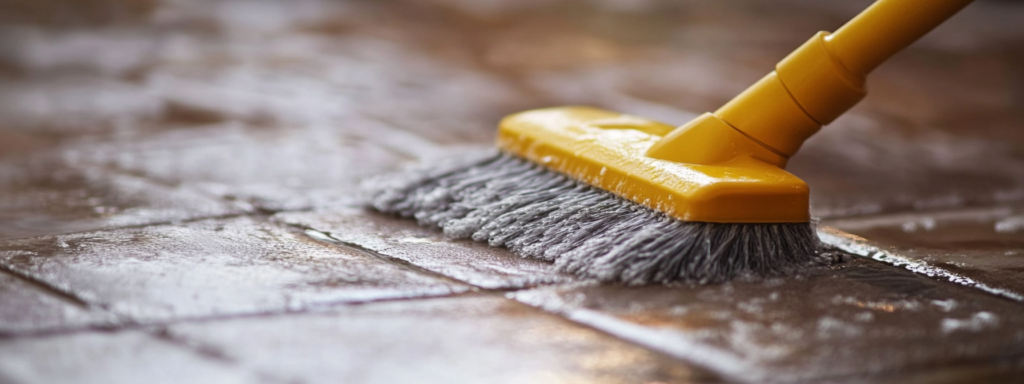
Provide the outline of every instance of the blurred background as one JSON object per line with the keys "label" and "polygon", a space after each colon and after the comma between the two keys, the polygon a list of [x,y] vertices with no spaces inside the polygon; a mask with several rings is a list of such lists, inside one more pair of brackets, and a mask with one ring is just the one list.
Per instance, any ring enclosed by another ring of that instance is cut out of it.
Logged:
{"label": "blurred background", "polygon": [[[488,146],[501,116],[525,109],[566,104],[588,104],[681,124],[695,114],[714,109],[772,69],[776,62],[818,30],[833,30],[872,2],[800,0],[769,1],[555,0],[282,1],[96,0],[7,0],[0,3],[0,154],[6,158],[49,151],[41,172],[26,176],[24,163],[2,174],[12,195],[11,182],[24,184],[71,166],[66,178],[51,182],[89,184],[82,165],[112,169],[237,200],[249,209],[294,209],[347,201],[355,180],[408,161],[458,151],[461,146]],[[789,169],[811,182],[815,214],[823,218],[919,208],[987,204],[1024,198],[1024,130],[1024,70],[1024,2],[980,1],[880,68],[869,80],[870,96],[852,111],[809,141]],[[4,231],[36,235],[31,226],[70,225],[101,205],[33,194],[3,201]]]}

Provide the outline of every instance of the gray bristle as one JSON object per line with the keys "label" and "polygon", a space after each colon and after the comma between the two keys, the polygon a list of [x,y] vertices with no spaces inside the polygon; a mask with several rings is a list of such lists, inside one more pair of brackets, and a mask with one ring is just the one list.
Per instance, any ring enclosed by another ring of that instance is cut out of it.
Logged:
{"label": "gray bristle", "polygon": [[818,239],[811,223],[743,224],[684,222],[577,181],[533,163],[508,154],[494,154],[467,164],[451,164],[374,180],[366,186],[371,190],[370,205],[379,211],[417,219],[422,224],[440,227],[447,236],[488,242],[492,246],[503,246],[522,256],[554,262],[557,269],[584,277],[633,285],[676,282],[705,283],[726,281],[743,276],[775,276],[788,274],[807,266],[824,264],[826,258],[817,253]]}

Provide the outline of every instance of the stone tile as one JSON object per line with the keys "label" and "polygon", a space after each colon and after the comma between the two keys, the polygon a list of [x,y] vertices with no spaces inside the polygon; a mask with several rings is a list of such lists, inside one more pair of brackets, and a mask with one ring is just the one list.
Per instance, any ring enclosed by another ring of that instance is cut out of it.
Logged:
{"label": "stone tile", "polygon": [[0,331],[0,338],[21,333],[46,331],[109,324],[113,319],[107,314],[75,299],[60,293],[0,270]]}
{"label": "stone tile", "polygon": [[964,133],[945,132],[932,126],[910,126],[894,117],[882,117],[852,113],[809,140],[799,154],[794,156],[787,170],[807,181],[811,189],[811,214],[825,219],[879,214],[1001,204],[1020,200],[1024,195],[1024,163],[1018,154],[1024,146],[1024,141],[1015,142],[995,137],[985,138],[971,137]]}
{"label": "stone tile", "polygon": [[121,383],[176,383],[189,382],[244,383],[261,382],[261,378],[242,370],[234,368],[228,362],[216,360],[166,342],[140,331],[119,331],[115,332],[95,332],[0,340],[0,382],[11,383],[86,383],[108,384]]}
{"label": "stone tile", "polygon": [[1019,358],[1006,358],[960,364],[926,367],[922,367],[913,372],[885,373],[868,377],[858,377],[835,381],[839,383],[910,384],[961,383],[1013,383],[1019,380],[1021,373],[1024,369],[1024,361]]}
{"label": "stone tile", "polygon": [[[403,152],[398,152],[383,145],[352,134],[355,129],[257,129],[238,123],[223,123],[185,129],[177,129],[143,136],[97,143],[84,143],[63,152],[69,160],[108,168],[158,181],[166,184],[184,186],[246,206],[275,211],[352,204],[361,179],[393,168],[426,151],[436,151],[437,146],[409,134],[404,135],[408,144]],[[351,120],[352,125],[374,125],[381,128],[381,123]]]}
{"label": "stone tile", "polygon": [[482,288],[495,289],[517,289],[536,285],[568,282],[574,280],[570,276],[555,272],[550,263],[520,257],[503,248],[493,248],[484,243],[462,240],[447,239],[439,230],[420,226],[413,220],[391,217],[355,208],[342,208],[335,211],[280,213],[273,217],[276,221],[303,228],[308,228],[325,233],[340,242],[360,247]]}
{"label": "stone tile", "polygon": [[194,189],[160,184],[132,175],[112,172],[107,169],[65,162],[50,152],[35,156],[17,156],[0,163],[0,239],[64,233],[179,221],[245,212],[244,207],[232,205]]}
{"label": "stone tile", "polygon": [[86,302],[104,307],[130,321],[166,321],[186,317],[216,316],[297,310],[320,304],[431,296],[464,291],[469,287],[430,277],[347,250],[319,243],[303,235],[290,232],[259,220],[244,218],[213,220],[184,224],[13,240],[0,243],[0,263],[63,291],[72,292]]}
{"label": "stone tile", "polygon": [[245,367],[283,380],[313,383],[357,382],[362,383],[636,383],[718,382],[714,376],[704,371],[500,297],[480,295],[401,302],[376,303],[339,308],[321,312],[280,316],[242,318],[219,321],[173,324],[165,331],[171,336],[221,354]]}
{"label": "stone tile", "polygon": [[508,294],[518,300],[560,314],[585,325],[710,368],[728,378],[747,382],[853,380],[873,374],[889,374],[979,362],[994,362],[1001,357],[1024,355],[1024,305],[967,288],[942,283],[878,262],[856,258],[830,268],[810,271],[803,277],[755,282],[736,282],[713,286],[644,287],[640,288],[590,284],[541,288]]}
{"label": "stone tile", "polygon": [[1019,278],[1024,269],[1024,206],[1010,206],[874,216],[826,221],[824,224],[855,235],[847,236],[836,231],[822,230],[822,238],[848,252],[903,266],[910,269],[966,285],[978,287],[986,291],[1024,302],[1024,282]]}

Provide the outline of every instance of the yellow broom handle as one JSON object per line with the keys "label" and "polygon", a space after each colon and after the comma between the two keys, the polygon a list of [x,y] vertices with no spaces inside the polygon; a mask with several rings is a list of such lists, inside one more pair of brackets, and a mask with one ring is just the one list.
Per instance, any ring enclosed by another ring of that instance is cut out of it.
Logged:
{"label": "yellow broom handle", "polygon": [[710,164],[732,156],[733,144],[720,144],[716,155],[699,156],[695,153],[711,153],[690,150],[687,143],[710,143],[733,129],[775,154],[754,156],[761,160],[783,168],[788,157],[796,153],[804,141],[819,130],[822,125],[829,124],[866,96],[865,76],[891,56],[918,39],[969,4],[972,0],[879,0],[834,33],[819,32],[776,65],[776,69],[714,112],[705,114],[673,131],[648,150],[647,155],[654,158],[694,164]]}
{"label": "yellow broom handle", "polygon": [[838,58],[845,68],[855,74],[866,75],[891,56],[921,37],[972,2],[972,0],[879,0],[825,39],[827,50]]}

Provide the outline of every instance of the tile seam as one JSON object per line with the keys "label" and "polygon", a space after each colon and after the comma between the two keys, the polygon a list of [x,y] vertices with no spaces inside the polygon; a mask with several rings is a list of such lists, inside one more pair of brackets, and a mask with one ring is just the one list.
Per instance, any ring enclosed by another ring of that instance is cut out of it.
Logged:
{"label": "tile seam", "polygon": [[146,329],[140,330],[149,337],[157,341],[193,354],[204,360],[209,360],[226,366],[234,370],[253,373],[260,378],[261,382],[278,383],[292,383],[301,381],[297,378],[280,378],[268,372],[263,371],[255,367],[250,367],[233,358],[222,349],[192,338],[181,335],[174,334],[167,329],[165,325],[156,329]]}
{"label": "tile seam", "polygon": [[28,338],[47,337],[65,335],[96,331],[101,332],[115,332],[135,330],[148,330],[180,324],[187,324],[223,321],[251,318],[268,318],[286,316],[323,313],[336,309],[381,303],[452,298],[475,294],[485,294],[489,292],[469,291],[411,297],[400,297],[364,300],[316,303],[297,309],[275,309],[263,311],[224,313],[209,315],[188,316],[158,321],[148,321],[128,320],[117,324],[101,325],[89,325],[74,327],[56,328],[33,331],[9,333],[0,333],[0,340],[7,338]]}
{"label": "tile seam", "polygon": [[0,261],[0,273],[5,273],[40,290],[65,302],[73,305],[81,309],[92,310],[97,308],[102,309],[86,300],[71,292],[52,285],[45,281],[37,278],[29,274],[19,271]]}
{"label": "tile seam", "polygon": [[476,291],[507,291],[505,290],[498,290],[481,287],[468,282],[417,266],[407,261],[383,254],[358,245],[340,240],[330,235],[330,233],[305,226],[292,224],[285,224],[287,227],[301,231],[303,235],[320,243],[348,250],[397,267],[401,269],[440,280],[449,283],[472,287]]}
{"label": "tile seam", "polygon": [[873,244],[869,240],[860,238],[837,229],[827,227],[816,230],[822,242],[844,253],[906,269],[916,275],[939,281],[946,281],[1004,299],[1019,303],[1024,303],[1024,295],[1005,289],[991,286],[983,282],[947,270],[924,261],[910,258],[897,253],[885,250]]}

